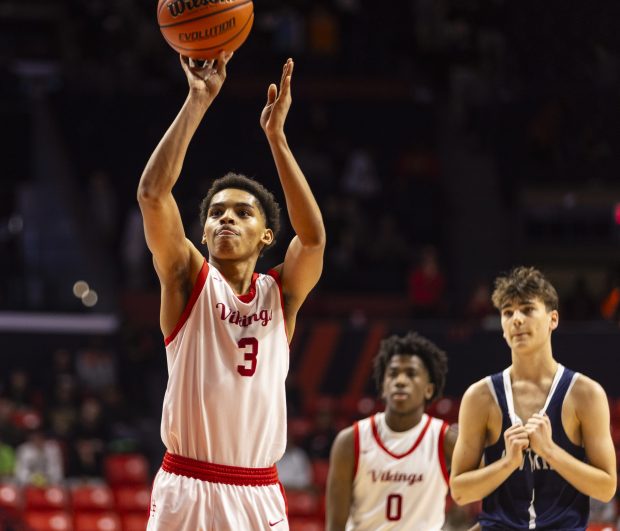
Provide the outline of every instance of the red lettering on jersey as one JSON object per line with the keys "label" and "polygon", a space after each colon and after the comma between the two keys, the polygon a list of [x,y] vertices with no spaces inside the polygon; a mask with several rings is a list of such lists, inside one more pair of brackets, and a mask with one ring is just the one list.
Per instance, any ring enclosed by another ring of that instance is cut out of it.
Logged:
{"label": "red lettering on jersey", "polygon": [[216,309],[220,309],[220,317],[222,321],[227,321],[232,324],[242,327],[247,327],[255,322],[259,322],[265,328],[272,319],[272,310],[264,309],[260,310],[260,312],[255,312],[251,314],[242,316],[238,311],[230,309],[223,303],[216,303]]}
{"label": "red lettering on jersey", "polygon": [[401,482],[408,483],[410,486],[418,482],[422,482],[424,478],[423,479],[423,474],[410,473],[412,474],[394,472],[388,471],[380,471],[370,470],[373,482]]}

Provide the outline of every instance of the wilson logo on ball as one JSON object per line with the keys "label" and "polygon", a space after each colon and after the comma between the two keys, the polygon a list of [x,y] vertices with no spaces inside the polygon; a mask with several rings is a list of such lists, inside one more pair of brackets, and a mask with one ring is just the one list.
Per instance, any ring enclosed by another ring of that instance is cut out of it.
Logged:
{"label": "wilson logo on ball", "polygon": [[176,17],[183,13],[186,9],[191,10],[213,4],[230,4],[235,3],[236,0],[176,0],[168,3],[167,7],[172,17]]}

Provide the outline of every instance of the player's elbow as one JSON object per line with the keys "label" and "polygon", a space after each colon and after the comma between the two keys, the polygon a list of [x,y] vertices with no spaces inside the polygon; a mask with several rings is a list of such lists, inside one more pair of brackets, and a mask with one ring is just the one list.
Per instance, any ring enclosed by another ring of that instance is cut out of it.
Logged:
{"label": "player's elbow", "polygon": [[450,481],[450,493],[452,498],[457,505],[462,506],[466,505],[476,500],[472,499],[468,494],[467,489],[465,489],[459,477],[453,477]]}
{"label": "player's elbow", "polygon": [[616,493],[617,485],[617,479],[611,477],[609,481],[601,482],[596,492],[591,494],[591,496],[605,503],[610,502],[614,497]]}
{"label": "player's elbow", "polygon": [[322,252],[326,246],[326,232],[322,223],[319,223],[310,230],[297,234],[303,246],[307,250],[311,250],[315,252]]}

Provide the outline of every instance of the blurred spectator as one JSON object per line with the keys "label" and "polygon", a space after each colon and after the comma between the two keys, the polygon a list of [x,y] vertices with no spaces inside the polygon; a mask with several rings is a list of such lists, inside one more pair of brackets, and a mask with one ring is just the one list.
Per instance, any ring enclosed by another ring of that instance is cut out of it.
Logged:
{"label": "blurred spectator", "polygon": [[4,398],[0,398],[0,440],[8,444],[13,447],[22,442],[23,436],[21,429],[14,423],[15,405],[11,400]]}
{"label": "blurred spectator", "polygon": [[141,214],[137,206],[132,206],[127,213],[125,224],[121,240],[121,254],[120,258],[123,265],[124,273],[124,283],[127,288],[132,289],[144,288],[148,284],[147,280],[149,277],[145,266],[148,260],[148,250],[145,239],[143,230]]}
{"label": "blurred spectator", "polygon": [[468,319],[479,321],[490,315],[495,315],[496,311],[491,300],[491,291],[488,282],[484,281],[480,281],[475,286],[466,305],[465,314]]}
{"label": "blurred spectator", "polygon": [[425,318],[443,316],[445,309],[444,295],[446,282],[444,275],[440,267],[437,254],[437,250],[430,246],[423,249],[419,263],[410,272],[408,281],[409,287],[408,294],[413,316]]}
{"label": "blurred spectator", "polygon": [[338,54],[340,50],[340,24],[338,18],[327,7],[320,4],[314,4],[308,19],[308,47],[310,52],[316,55],[323,56],[334,56]]}
{"label": "blurred spectator", "polygon": [[374,228],[375,232],[372,238],[372,245],[365,246],[365,258],[372,267],[382,273],[380,282],[377,288],[382,289],[390,289],[402,284],[403,277],[406,273],[406,264],[410,263],[411,250],[403,234],[407,231],[403,231],[396,218],[389,214],[383,214]]}
{"label": "blurred spectator", "polygon": [[47,485],[60,483],[64,477],[64,471],[62,454],[59,443],[52,439],[48,439],[42,429],[36,429],[29,432],[26,441],[16,448],[15,477],[18,483],[25,485],[29,484],[41,487]]}
{"label": "blurred spectator", "polygon": [[94,398],[87,398],[81,403],[80,414],[69,456],[69,475],[73,477],[102,477],[103,471],[103,459],[108,439],[108,430],[100,401]]}
{"label": "blurred spectator", "polygon": [[0,481],[2,481],[13,477],[15,469],[15,452],[12,446],[8,444],[0,438]]}
{"label": "blurred spectator", "polygon": [[78,379],[81,385],[85,390],[98,392],[108,387],[116,384],[116,371],[115,362],[111,352],[98,346],[93,346],[78,351],[76,358],[76,371]]}
{"label": "blurred spectator", "polygon": [[286,450],[281,459],[277,464],[278,474],[280,481],[285,488],[290,489],[306,489],[312,487],[312,468],[310,459],[306,451],[295,443],[289,432]]}
{"label": "blurred spectator", "polygon": [[563,310],[562,315],[565,319],[576,320],[584,320],[591,319],[596,317],[596,303],[588,288],[584,275],[580,275],[575,278],[574,283],[570,292],[563,297]]}
{"label": "blurred spectator", "polygon": [[364,149],[359,148],[352,151],[349,157],[343,174],[342,181],[343,192],[348,195],[352,195],[360,198],[367,199],[377,194],[379,190],[380,182],[375,163],[370,153]]}
{"label": "blurred spectator", "polygon": [[55,436],[64,441],[68,441],[73,435],[78,418],[78,409],[75,396],[76,390],[76,386],[74,378],[69,375],[63,375],[57,379],[56,387],[53,391],[51,403],[48,408],[47,416],[49,425],[52,432]]}
{"label": "blurred spectator", "polygon": [[306,438],[303,444],[304,448],[311,460],[318,459],[328,459],[332,444],[337,434],[337,430],[334,425],[334,419],[332,411],[327,407],[320,407],[317,411],[314,420],[312,431]]}
{"label": "blurred spectator", "polygon": [[89,206],[89,212],[93,219],[101,242],[109,249],[113,249],[117,235],[117,227],[119,216],[117,200],[113,185],[109,176],[104,170],[97,169],[90,175],[88,184]]}
{"label": "blurred spectator", "polygon": [[612,321],[618,322],[620,318],[620,267],[616,266],[610,271],[607,291],[600,305],[600,313],[603,318]]}
{"label": "blurred spectator", "polygon": [[10,400],[16,408],[30,408],[34,406],[39,405],[42,401],[41,393],[35,389],[32,388],[29,373],[25,370],[21,368],[15,368],[9,374],[9,379],[8,384],[3,394],[6,398]]}
{"label": "blurred spectator", "polygon": [[286,55],[297,56],[304,52],[305,44],[305,32],[304,21],[297,9],[290,5],[284,4],[273,16],[273,47],[276,52]]}

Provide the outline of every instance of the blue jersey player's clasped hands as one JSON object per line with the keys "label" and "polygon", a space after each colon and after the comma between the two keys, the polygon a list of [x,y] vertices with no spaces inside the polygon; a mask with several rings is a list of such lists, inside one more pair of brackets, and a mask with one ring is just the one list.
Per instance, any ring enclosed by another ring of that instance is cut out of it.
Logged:
{"label": "blue jersey player's clasped hands", "polygon": [[553,358],[550,335],[559,325],[557,292],[547,279],[534,268],[519,267],[496,280],[493,302],[500,312],[503,335],[511,350],[512,364],[504,371],[476,382],[465,392],[459,415],[459,433],[452,461],[451,490],[454,499],[459,505],[483,500],[479,523],[482,530],[548,530],[581,531],[587,528],[590,496],[606,502],[614,496],[617,485],[615,453],[610,431],[610,414],[606,394],[600,385],[588,377],[565,368]]}

